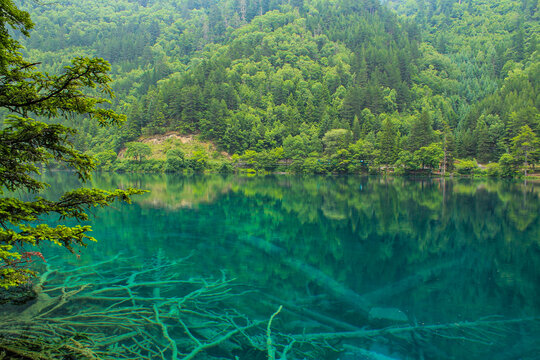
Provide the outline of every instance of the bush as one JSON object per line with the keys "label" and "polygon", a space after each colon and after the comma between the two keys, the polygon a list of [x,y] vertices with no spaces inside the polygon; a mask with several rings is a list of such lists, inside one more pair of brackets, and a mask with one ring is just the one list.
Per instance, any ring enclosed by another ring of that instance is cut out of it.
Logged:
{"label": "bush", "polygon": [[290,172],[297,173],[301,173],[303,169],[304,160],[302,159],[295,159],[297,160],[293,160],[293,162],[289,165],[288,169]]}
{"label": "bush", "polygon": [[139,172],[154,173],[163,172],[165,167],[165,162],[161,160],[157,160],[153,159],[152,160],[148,160],[143,162],[139,164],[136,164],[133,166],[134,172]]}
{"label": "bush", "polygon": [[174,157],[168,157],[166,161],[165,168],[165,172],[170,173],[178,173],[183,171],[184,167],[184,162],[181,158],[173,156]]}
{"label": "bush", "polygon": [[94,155],[94,157],[97,161],[97,169],[103,170],[106,171],[110,170],[110,169],[112,165],[117,159],[117,155],[114,151],[110,150],[106,151],[100,152]]}
{"label": "bush", "polygon": [[182,150],[178,149],[171,149],[167,151],[166,156],[167,158],[171,157],[175,157],[179,158],[183,161],[185,157],[184,153]]}
{"label": "bush", "polygon": [[231,163],[227,162],[223,162],[217,165],[217,172],[222,173],[230,173],[234,172],[234,168]]}
{"label": "bush", "polygon": [[170,173],[175,173],[182,172],[185,166],[184,161],[184,154],[181,150],[177,149],[172,149],[167,151],[166,156],[166,161],[164,171]]}
{"label": "bush", "polygon": [[486,171],[488,176],[491,177],[498,177],[501,175],[501,171],[500,166],[498,163],[491,163],[486,166]]}
{"label": "bush", "polygon": [[201,149],[199,150],[194,151],[192,157],[188,160],[191,160],[190,165],[191,168],[195,171],[203,171],[207,166],[208,160],[208,156],[205,150]]}
{"label": "bush", "polygon": [[459,174],[466,175],[474,175],[479,169],[478,165],[475,159],[471,160],[460,160],[456,165],[456,170]]}
{"label": "bush", "polygon": [[165,162],[161,160],[149,160],[141,162],[130,160],[121,160],[114,163],[111,169],[116,172],[122,173],[127,172],[141,172],[154,173],[163,172],[165,167]]}
{"label": "bush", "polygon": [[100,165],[105,165],[105,164],[114,162],[117,158],[117,154],[113,151],[110,150],[106,151],[100,152],[94,155],[94,158],[98,161]]}
{"label": "bush", "polygon": [[503,154],[499,160],[500,174],[501,177],[520,177],[521,175],[519,167],[520,167],[520,161],[510,154]]}
{"label": "bush", "polygon": [[112,168],[113,171],[120,173],[129,172],[129,161],[124,160],[120,160],[115,162]]}
{"label": "bush", "polygon": [[305,159],[304,160],[302,166],[302,172],[305,173],[314,174],[312,173],[319,174],[323,174],[328,173],[327,164],[327,160],[314,156],[311,156]]}
{"label": "bush", "polygon": [[419,159],[413,154],[406,150],[399,152],[398,159],[395,164],[394,168],[397,173],[402,174],[419,170],[421,166]]}

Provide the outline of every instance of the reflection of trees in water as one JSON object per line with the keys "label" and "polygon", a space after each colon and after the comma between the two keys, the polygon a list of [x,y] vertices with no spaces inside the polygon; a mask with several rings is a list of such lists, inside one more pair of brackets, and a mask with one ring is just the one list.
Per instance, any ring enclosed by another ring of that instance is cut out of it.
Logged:
{"label": "reflection of trees in water", "polygon": [[[275,296],[292,303],[302,302],[318,313],[355,326],[362,326],[363,320],[356,310],[329,290],[331,285],[336,295],[350,290],[365,297],[378,306],[402,309],[410,319],[428,322],[467,320],[493,314],[519,315],[538,314],[540,294],[538,286],[539,252],[539,194],[537,185],[497,181],[386,178],[376,177],[298,177],[288,176],[244,177],[200,176],[182,177],[126,175],[96,178],[100,187],[136,184],[152,191],[133,206],[99,213],[95,236],[101,238],[100,251],[115,253],[120,248],[133,252],[154,253],[158,247],[166,249],[168,254],[185,254],[187,249],[195,248],[202,254],[194,265],[202,273],[225,269],[239,277],[242,282],[262,287]],[[245,241],[248,236],[260,239],[257,246]],[[316,273],[333,280],[319,281]],[[345,290],[335,288],[336,284],[343,284]]]}

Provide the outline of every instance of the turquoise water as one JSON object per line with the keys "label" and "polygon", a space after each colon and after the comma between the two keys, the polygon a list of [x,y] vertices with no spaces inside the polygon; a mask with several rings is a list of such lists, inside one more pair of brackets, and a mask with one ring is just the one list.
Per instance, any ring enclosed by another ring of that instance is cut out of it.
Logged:
{"label": "turquoise water", "polygon": [[[278,175],[254,177],[209,175],[187,176],[96,175],[93,185],[104,188],[135,186],[151,191],[147,194],[136,197],[134,203],[96,211],[92,222],[93,234],[99,241],[81,252],[80,258],[53,249],[43,248],[50,266],[79,267],[118,256],[130,259],[127,266],[139,269],[152,264],[186,258],[176,276],[188,279],[194,276],[216,279],[226,276],[238,295],[227,300],[227,307],[252,320],[261,319],[260,334],[250,333],[251,339],[267,338],[267,321],[281,304],[283,309],[272,321],[271,328],[278,359],[295,335],[297,340],[283,359],[540,359],[539,323],[531,318],[540,316],[540,185],[532,183],[461,179],[455,180],[366,177],[307,177]],[[268,350],[263,339],[258,347],[242,335],[228,345],[224,343],[197,355],[196,359],[266,359]],[[51,186],[50,197],[77,184],[68,173],[56,173],[46,177]],[[165,297],[184,292],[173,284],[140,296]],[[195,346],[186,344],[187,331],[177,330],[171,336],[178,345],[187,349],[179,360]],[[367,332],[384,328],[399,330],[383,332]],[[223,305],[217,304],[212,311],[216,313]],[[307,334],[328,334],[303,338]]]}

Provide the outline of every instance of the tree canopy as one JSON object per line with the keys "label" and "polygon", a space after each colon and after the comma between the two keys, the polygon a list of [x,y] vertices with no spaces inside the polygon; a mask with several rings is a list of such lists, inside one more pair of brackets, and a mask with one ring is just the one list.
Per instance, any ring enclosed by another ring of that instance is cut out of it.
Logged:
{"label": "tree canopy", "polygon": [[[37,64],[25,60],[21,54],[22,49],[18,42],[10,35],[10,31],[17,30],[26,36],[33,25],[27,13],[18,9],[10,0],[0,2],[0,106],[3,110],[4,119],[0,134],[0,243],[0,287],[8,287],[26,283],[33,272],[27,267],[33,256],[42,256],[31,250],[31,246],[47,241],[64,247],[73,252],[76,245],[85,246],[87,240],[94,240],[86,234],[91,229],[87,226],[50,226],[42,222],[45,216],[57,215],[61,219],[88,220],[86,211],[93,207],[104,206],[117,199],[129,202],[129,196],[142,192],[134,189],[107,191],[98,189],[80,188],[65,193],[58,199],[49,200],[38,195],[48,185],[39,178],[42,165],[54,162],[66,164],[84,182],[90,179],[90,174],[94,167],[94,161],[91,157],[74,148],[70,138],[76,133],[74,129],[48,121],[41,121],[29,116],[52,119],[58,116],[84,115],[102,125],[118,124],[124,117],[109,109],[99,106],[109,102],[106,98],[99,96],[89,96],[88,89],[108,97],[112,96],[108,75],[109,65],[104,59],[75,58],[59,76],[37,71]],[[29,196],[17,196],[15,192],[25,194]]]}
{"label": "tree canopy", "polygon": [[[415,152],[434,143],[451,141],[451,146],[444,145],[446,168],[452,168],[452,159],[474,159],[483,164],[497,161],[512,149],[512,140],[526,124],[537,136],[540,132],[538,25],[538,7],[535,1],[507,0],[461,1],[457,0],[359,1],[284,0],[142,1],[67,0],[53,6],[26,0],[21,5],[32,14],[37,26],[31,38],[18,37],[29,49],[25,50],[44,72],[58,73],[74,54],[100,55],[110,61],[116,95],[110,108],[126,110],[127,124],[121,129],[101,128],[76,116],[61,123],[82,130],[72,137],[77,149],[94,153],[112,151],[121,154],[127,143],[173,131],[198,136],[201,140],[213,142],[219,150],[240,156],[256,153],[259,159],[269,159],[270,152],[295,146],[296,164],[318,160],[328,164],[338,150],[347,150],[351,173],[358,171],[349,146],[362,139],[360,147],[371,150],[369,164],[376,168],[378,164],[394,165],[402,151]],[[351,141],[331,154],[322,148],[322,139],[330,130],[352,130]],[[163,155],[157,168],[166,169]]]}

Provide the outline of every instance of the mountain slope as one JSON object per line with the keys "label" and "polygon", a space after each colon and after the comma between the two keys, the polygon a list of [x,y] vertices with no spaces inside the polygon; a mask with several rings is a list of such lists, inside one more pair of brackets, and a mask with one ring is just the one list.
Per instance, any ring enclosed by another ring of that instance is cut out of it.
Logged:
{"label": "mountain slope", "polygon": [[80,54],[103,56],[112,63],[118,99],[111,105],[128,113],[128,123],[123,129],[103,130],[79,118],[71,123],[80,129],[76,146],[95,151],[121,148],[123,144],[140,136],[178,131],[214,141],[221,149],[241,154],[248,150],[263,153],[282,146],[288,158],[327,157],[351,163],[361,158],[374,164],[410,164],[414,154],[416,167],[420,166],[420,149],[433,144],[435,153],[442,149],[451,157],[476,158],[483,162],[494,161],[511,149],[513,139],[525,124],[539,133],[538,66],[538,2],[526,0],[429,0],[387,1],[382,5],[377,0],[317,0],[291,1],[245,0],[121,1],[110,4],[101,0],[63,0],[52,6],[23,1],[37,25],[35,34],[25,42],[31,58],[41,62],[45,70],[58,71],[67,58]]}

